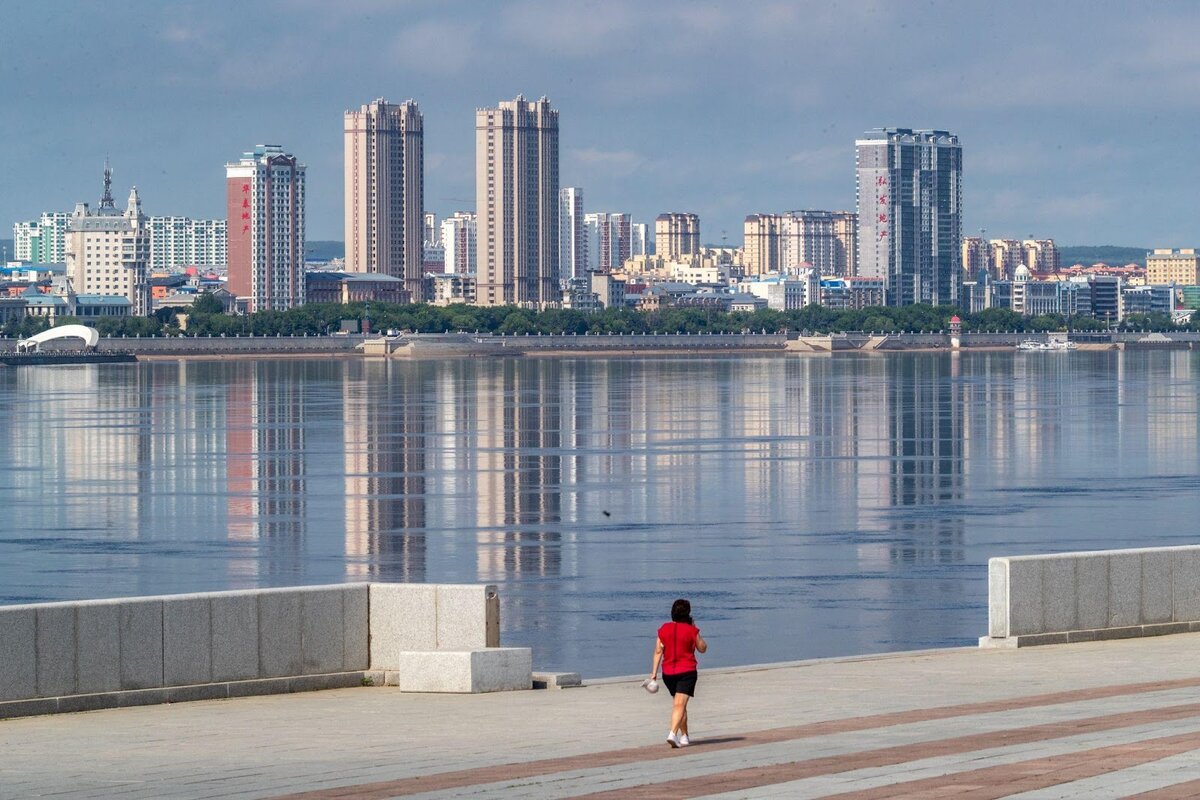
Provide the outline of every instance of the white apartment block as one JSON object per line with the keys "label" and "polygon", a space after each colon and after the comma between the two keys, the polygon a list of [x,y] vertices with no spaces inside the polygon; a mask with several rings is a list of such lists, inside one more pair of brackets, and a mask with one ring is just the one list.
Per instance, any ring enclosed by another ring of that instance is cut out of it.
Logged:
{"label": "white apartment block", "polygon": [[149,218],[150,244],[150,271],[170,271],[189,266],[222,267],[227,264],[227,221],[223,219],[195,219],[179,216],[153,216]]}
{"label": "white apartment block", "polygon": [[560,274],[563,279],[584,277],[588,270],[588,240],[585,228],[584,196],[581,187],[563,187],[559,194],[559,240]]}
{"label": "white apartment block", "polygon": [[18,222],[13,225],[14,252],[11,257],[15,260],[31,263],[65,263],[66,254],[66,236],[71,214],[64,212],[46,212],[41,215],[38,221]]}
{"label": "white apartment block", "polygon": [[442,221],[440,239],[444,252],[445,272],[463,275],[474,275],[476,271],[477,249],[477,223],[475,214],[466,212],[458,212]]}

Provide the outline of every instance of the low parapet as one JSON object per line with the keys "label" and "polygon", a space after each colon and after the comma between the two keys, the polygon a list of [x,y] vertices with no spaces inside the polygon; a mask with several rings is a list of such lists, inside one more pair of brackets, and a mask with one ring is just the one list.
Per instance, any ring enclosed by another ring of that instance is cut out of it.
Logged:
{"label": "low parapet", "polygon": [[83,325],[71,324],[50,328],[31,337],[17,343],[17,352],[37,352],[42,344],[51,341],[62,339],[82,339],[84,344],[84,349],[89,350],[95,349],[99,341],[99,333],[96,329]]}
{"label": "low parapet", "polygon": [[0,607],[0,717],[204,699],[389,683],[411,691],[480,692],[531,688],[530,649],[499,647],[499,601],[495,585],[353,583],[349,584],[54,603]]}
{"label": "low parapet", "polygon": [[982,647],[1015,647],[1149,636],[1200,631],[1200,546],[1180,546],[993,558],[989,560],[989,632],[979,641]]}

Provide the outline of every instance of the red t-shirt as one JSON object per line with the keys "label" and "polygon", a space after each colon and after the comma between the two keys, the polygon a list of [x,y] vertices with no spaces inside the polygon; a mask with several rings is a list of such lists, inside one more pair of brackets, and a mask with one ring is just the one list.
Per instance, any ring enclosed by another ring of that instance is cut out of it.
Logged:
{"label": "red t-shirt", "polygon": [[662,670],[663,675],[674,675],[696,671],[698,666],[695,654],[696,639],[699,634],[698,628],[687,623],[667,622],[658,629],[658,637],[664,647]]}

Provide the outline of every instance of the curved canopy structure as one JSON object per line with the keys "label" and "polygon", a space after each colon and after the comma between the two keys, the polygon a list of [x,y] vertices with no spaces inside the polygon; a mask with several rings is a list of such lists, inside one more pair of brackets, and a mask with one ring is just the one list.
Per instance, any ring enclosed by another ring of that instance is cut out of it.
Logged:
{"label": "curved canopy structure", "polygon": [[83,340],[85,349],[91,350],[95,348],[99,340],[99,334],[96,329],[82,325],[73,324],[53,327],[17,343],[17,352],[25,352],[38,351],[43,343],[54,340],[75,338]]}

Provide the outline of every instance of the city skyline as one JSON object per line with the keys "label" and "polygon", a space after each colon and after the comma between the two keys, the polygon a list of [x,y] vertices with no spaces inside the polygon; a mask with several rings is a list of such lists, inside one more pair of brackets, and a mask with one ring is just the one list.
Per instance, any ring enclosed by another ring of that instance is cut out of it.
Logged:
{"label": "city skyline", "polygon": [[[270,4],[229,14],[187,5],[54,11],[65,57],[49,61],[26,36],[1,42],[15,67],[0,78],[20,128],[0,135],[5,192],[0,193],[0,218],[8,225],[92,196],[91,177],[106,153],[112,156],[121,186],[136,184],[153,207],[196,218],[219,217],[221,191],[214,167],[251,142],[282,141],[310,166],[310,238],[342,239],[341,146],[337,115],[375,96],[414,97],[427,118],[427,206],[441,217],[472,207],[471,112],[502,97],[550,95],[563,115],[561,183],[585,188],[593,208],[619,208],[644,221],[667,209],[686,208],[700,214],[709,241],[735,235],[745,214],[797,208],[850,208],[853,200],[853,139],[879,125],[945,129],[958,133],[965,148],[963,230],[1052,231],[1064,243],[1188,246],[1196,236],[1185,198],[1199,168],[1172,156],[1193,134],[1185,89],[1200,64],[1162,38],[1188,37],[1198,23],[1184,6],[1160,6],[1132,21],[1116,11],[1090,9],[1085,21],[1073,9],[1016,4],[983,12],[942,4],[923,8],[765,4],[751,17],[732,5],[663,3],[650,10],[613,0],[599,24],[582,4],[516,3],[484,8],[410,5],[394,12],[379,3],[362,0],[330,10],[313,3]],[[104,80],[79,79],[89,65],[134,52],[143,66],[143,93],[123,98]],[[924,52],[902,79],[878,69],[865,52]],[[41,29],[50,10],[21,7],[10,12],[10,31]],[[506,35],[530,45],[517,54],[500,46]],[[255,20],[268,13],[274,34],[255,33]],[[90,114],[96,125],[72,124],[79,113]],[[323,47],[296,46],[319,34]]]}

